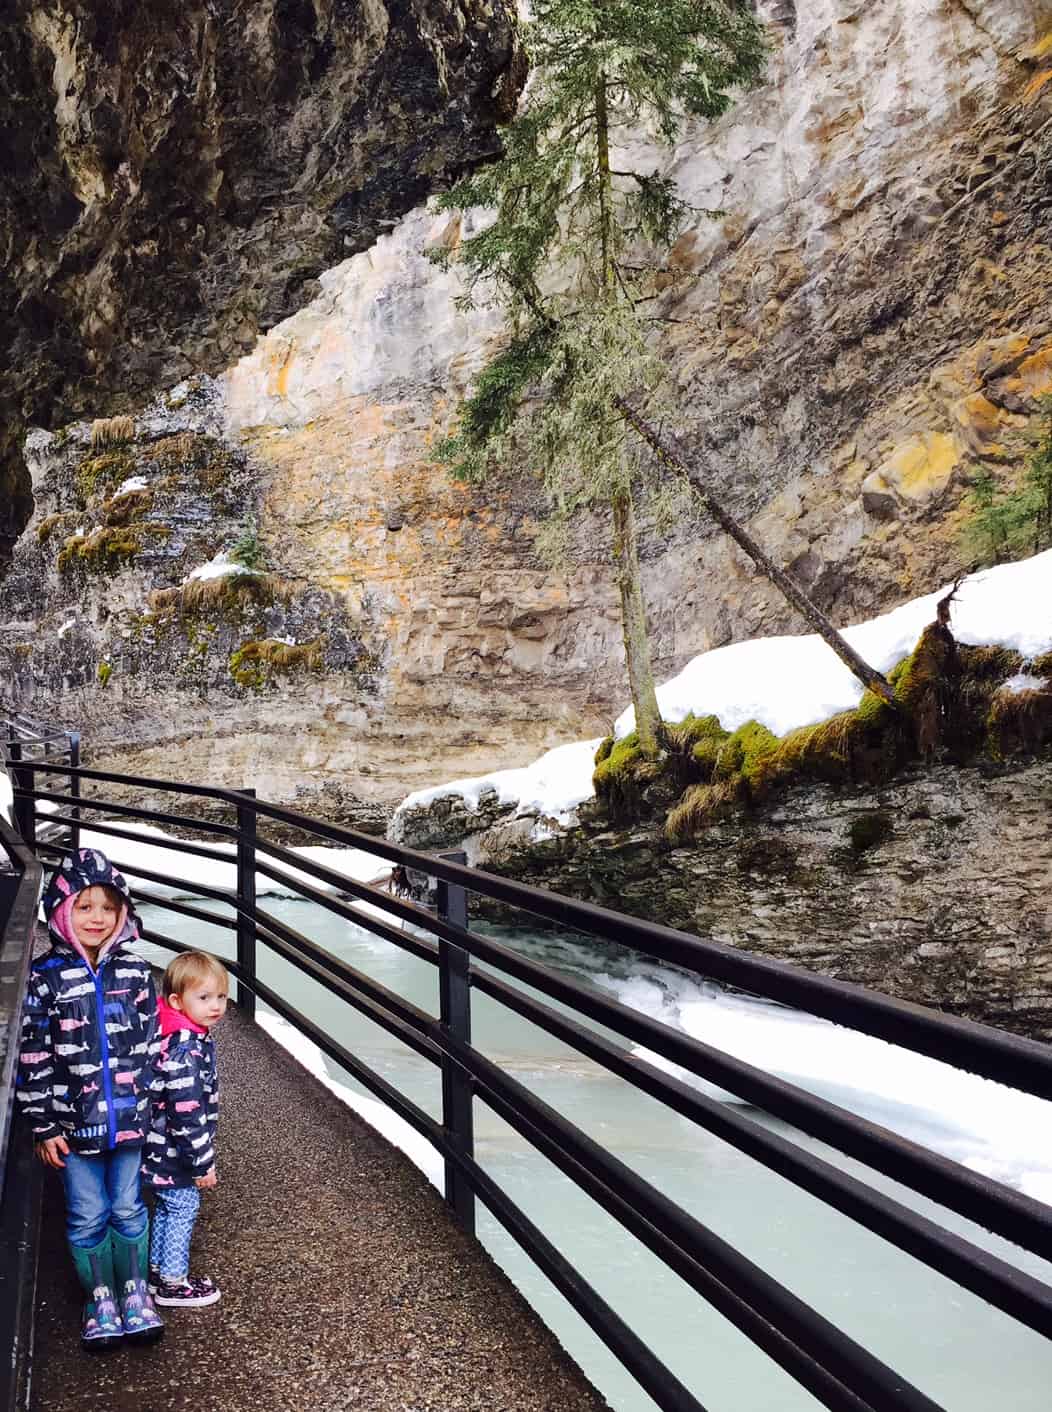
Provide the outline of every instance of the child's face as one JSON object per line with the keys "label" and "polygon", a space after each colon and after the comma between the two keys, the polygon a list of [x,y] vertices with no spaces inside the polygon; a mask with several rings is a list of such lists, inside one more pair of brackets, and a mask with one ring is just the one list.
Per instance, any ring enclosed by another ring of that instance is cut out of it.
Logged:
{"label": "child's face", "polygon": [[96,953],[112,934],[119,920],[119,909],[101,886],[91,886],[81,891],[74,900],[70,916],[74,937],[87,953]]}
{"label": "child's face", "polygon": [[227,986],[211,975],[190,985],[181,995],[173,994],[169,999],[170,1006],[185,1014],[197,1024],[210,1028],[221,1020],[227,1008]]}

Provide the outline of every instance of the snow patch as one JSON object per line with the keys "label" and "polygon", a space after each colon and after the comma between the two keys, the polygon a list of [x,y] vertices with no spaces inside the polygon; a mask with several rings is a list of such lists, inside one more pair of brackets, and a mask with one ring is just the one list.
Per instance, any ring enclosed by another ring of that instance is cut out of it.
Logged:
{"label": "snow patch", "polygon": [[209,561],[191,571],[183,580],[184,584],[197,580],[210,580],[232,575],[257,575],[258,571],[249,568],[239,561],[232,559],[228,551],[220,551]]}
{"label": "snow patch", "polygon": [[61,625],[58,629],[56,634],[57,638],[61,638],[76,625],[76,618],[71,618]]}
{"label": "snow patch", "polygon": [[[669,722],[680,722],[688,715],[716,715],[724,729],[731,730],[755,719],[779,736],[858,706],[863,686],[817,634],[753,639],[704,652],[656,691],[662,715]],[[1052,549],[1028,560],[974,573],[959,586],[952,608],[953,630],[959,642],[971,645],[1002,645],[1030,659],[1052,648]],[[477,811],[482,794],[493,790],[502,804],[514,806],[518,815],[539,814],[563,825],[573,822],[574,809],[593,795],[594,758],[599,739],[558,746],[528,766],[455,781],[411,793],[395,811],[395,826],[408,810],[424,807],[440,798],[460,795],[469,811]],[[843,636],[876,670],[886,673],[912,652],[925,627],[934,621],[938,602],[950,591],[948,585],[876,618],[843,630]],[[634,711],[630,706],[616,721],[615,733],[620,739],[634,728]]]}
{"label": "snow patch", "polygon": [[145,477],[139,475],[128,478],[122,482],[115,493],[115,496],[119,496],[136,491],[142,490],[147,488],[148,483]]}
{"label": "snow patch", "polygon": [[1048,680],[1035,674],[1024,672],[1020,672],[1009,678],[997,689],[1010,694],[1017,694],[1032,690],[1043,690],[1049,686]]}

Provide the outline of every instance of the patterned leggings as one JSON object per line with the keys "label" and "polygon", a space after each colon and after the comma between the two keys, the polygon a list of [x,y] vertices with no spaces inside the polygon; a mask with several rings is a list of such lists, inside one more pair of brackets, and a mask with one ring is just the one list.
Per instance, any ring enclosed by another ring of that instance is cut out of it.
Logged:
{"label": "patterned leggings", "polygon": [[150,1246],[150,1265],[159,1270],[163,1279],[170,1282],[186,1277],[189,1272],[189,1251],[194,1225],[201,1201],[200,1191],[194,1186],[155,1189],[156,1202],[152,1226]]}

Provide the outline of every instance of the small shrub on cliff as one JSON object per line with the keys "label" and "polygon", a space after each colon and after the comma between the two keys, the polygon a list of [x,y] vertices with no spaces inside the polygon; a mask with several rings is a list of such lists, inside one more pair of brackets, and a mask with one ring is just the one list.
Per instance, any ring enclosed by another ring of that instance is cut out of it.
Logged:
{"label": "small shrub on cliff", "polygon": [[963,539],[965,550],[978,563],[994,563],[1039,552],[1052,545],[1052,396],[1040,400],[1036,428],[1032,435],[1034,444],[1018,487],[1004,486],[988,469],[974,477],[970,498],[972,516],[965,527]]}

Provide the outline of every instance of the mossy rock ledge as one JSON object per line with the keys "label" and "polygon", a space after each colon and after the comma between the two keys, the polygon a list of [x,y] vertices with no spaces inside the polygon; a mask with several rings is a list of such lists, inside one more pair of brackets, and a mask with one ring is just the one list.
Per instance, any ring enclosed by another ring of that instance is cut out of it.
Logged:
{"label": "mossy rock ledge", "polygon": [[[422,812],[404,839],[413,845],[425,829],[429,848],[465,844],[479,866],[697,934],[1032,1036],[1052,1036],[1052,659],[1029,662],[999,647],[961,647],[932,627],[893,674],[898,710],[867,694],[856,710],[778,738],[754,721],[728,733],[712,717],[690,718],[671,729],[660,760],[644,760],[633,737],[604,743],[596,757],[596,799],[581,807],[577,825],[566,828],[532,818],[472,819],[470,811]],[[1002,684],[1024,671],[1031,684],[1009,691]]]}

